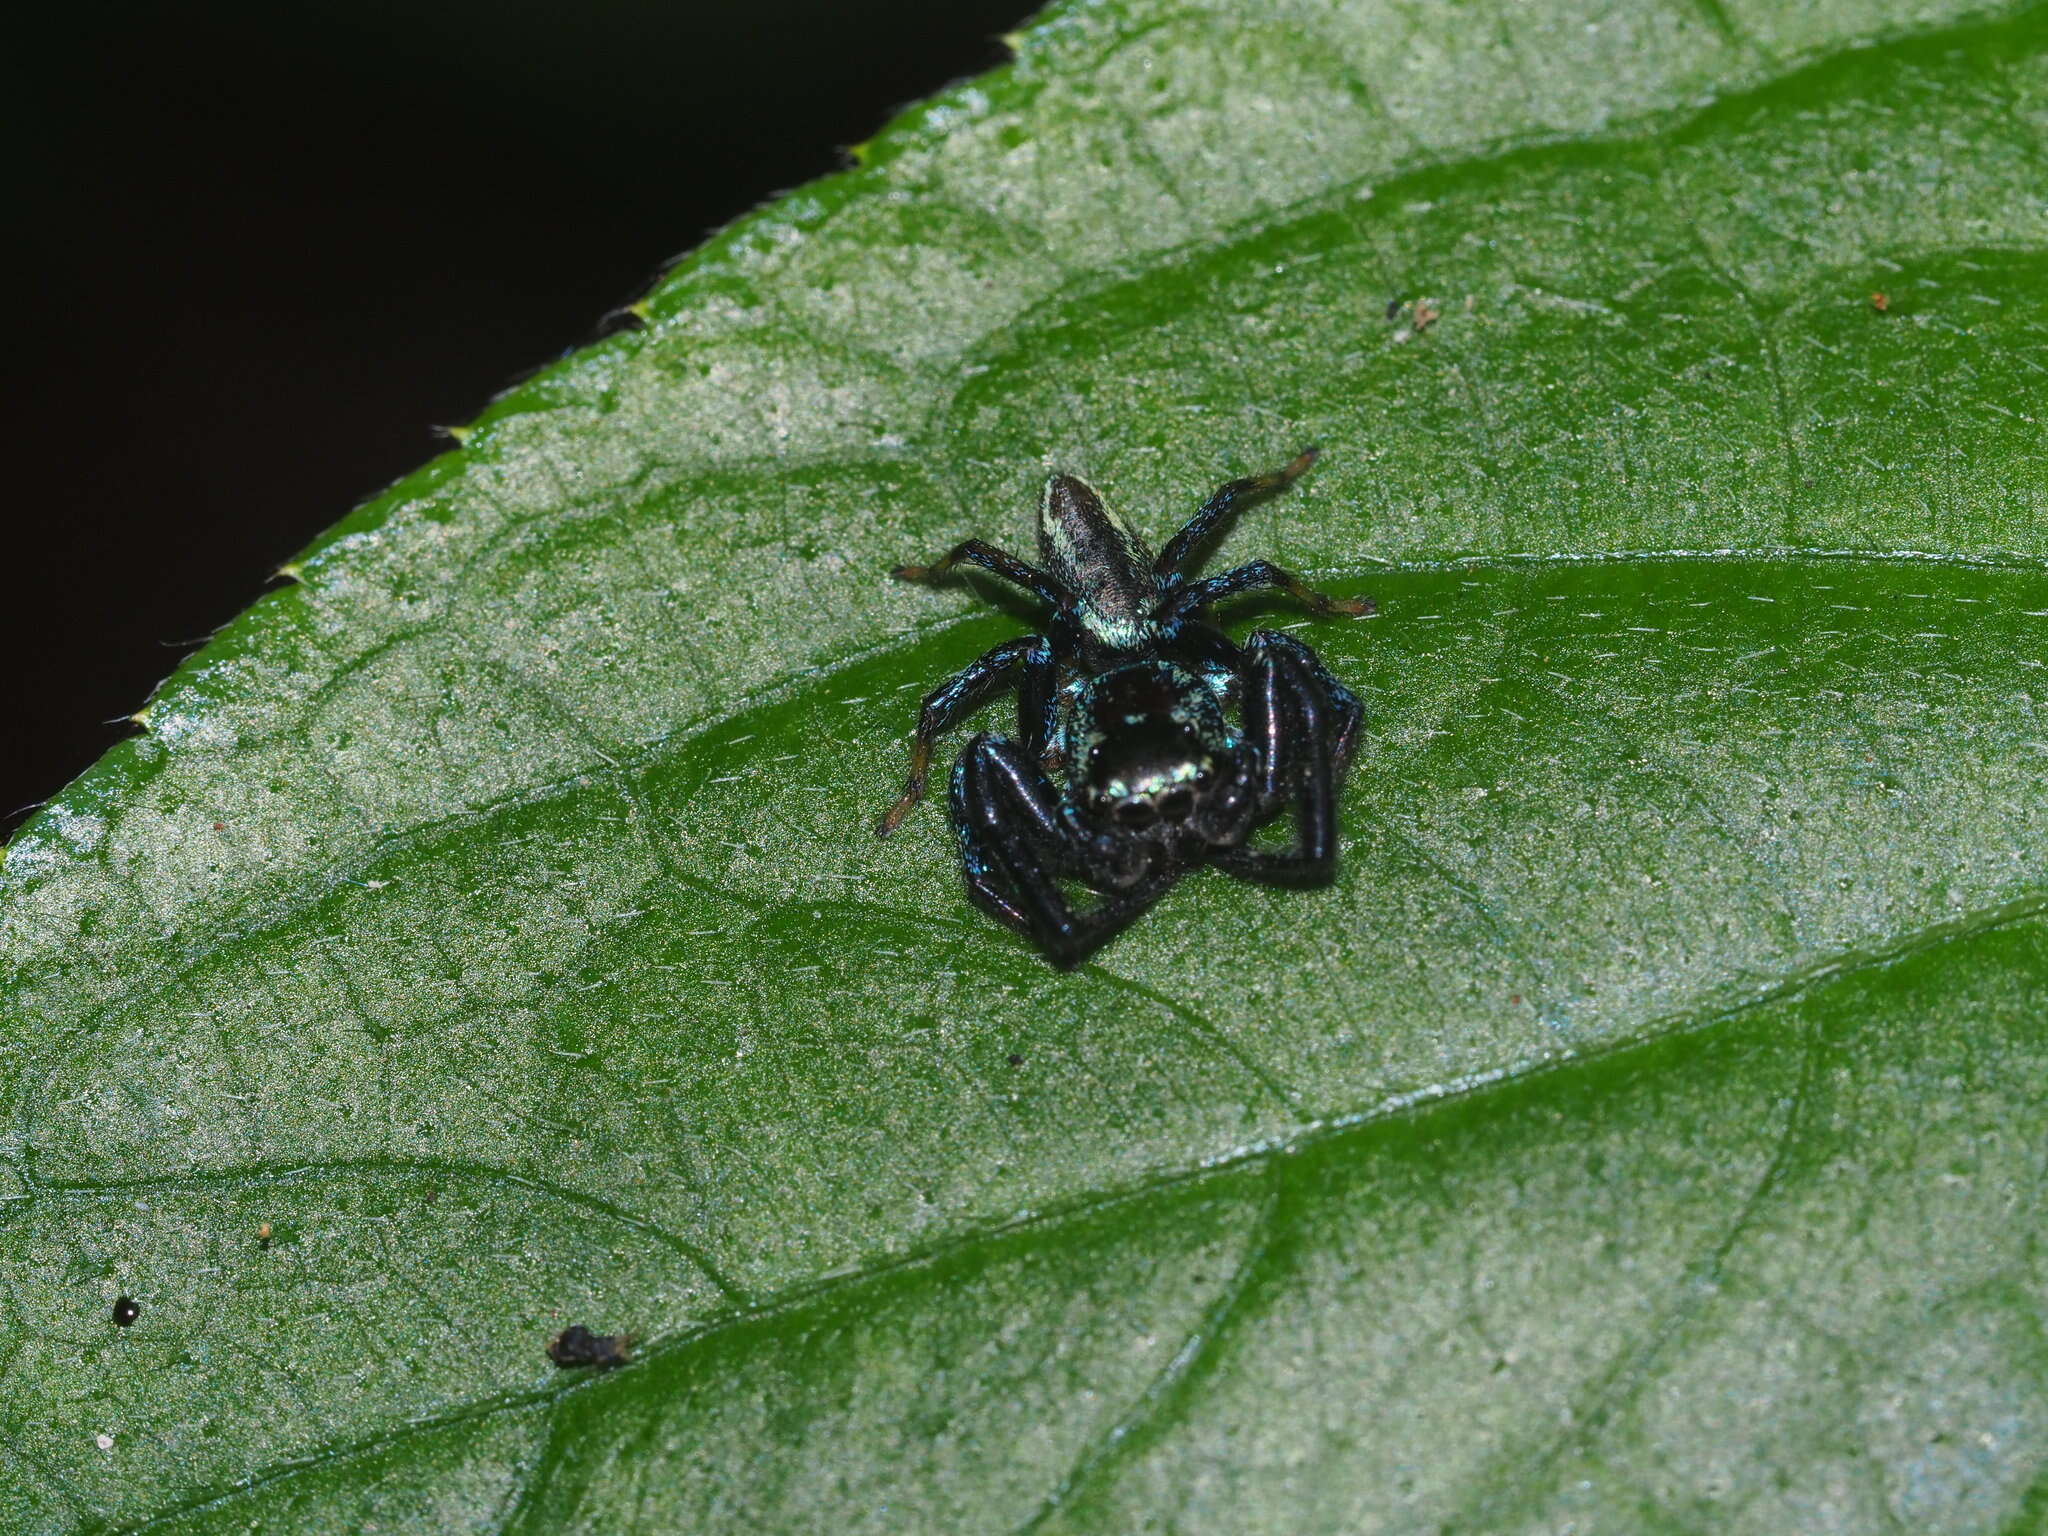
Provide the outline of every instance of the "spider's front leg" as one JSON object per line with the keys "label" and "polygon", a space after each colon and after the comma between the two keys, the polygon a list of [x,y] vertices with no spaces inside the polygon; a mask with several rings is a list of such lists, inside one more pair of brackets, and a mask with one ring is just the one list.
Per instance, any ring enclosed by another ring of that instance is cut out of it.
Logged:
{"label": "spider's front leg", "polygon": [[978,539],[969,539],[955,546],[938,560],[928,565],[903,564],[893,568],[891,573],[896,579],[920,582],[941,581],[962,564],[980,568],[1005,579],[1030,592],[1056,609],[1072,607],[1074,597],[1061,582],[1047,573],[1009,553]]}
{"label": "spider's front leg", "polygon": [[1312,649],[1288,634],[1260,629],[1247,638],[1242,701],[1243,733],[1258,762],[1259,820],[1292,805],[1296,818],[1296,846],[1282,853],[1239,847],[1214,849],[1210,861],[1241,878],[1287,886],[1326,885],[1335,875],[1337,854],[1336,799],[1342,775],[1352,753],[1363,712],[1358,700],[1326,670]]}
{"label": "spider's front leg", "polygon": [[1041,759],[1049,750],[1055,718],[1057,690],[1057,659],[1051,642],[1043,636],[1028,636],[997,645],[927,696],[923,703],[913,741],[910,769],[904,791],[879,820],[876,836],[887,838],[896,830],[925,793],[935,738],[987,701],[1005,682],[1014,682],[1019,694],[1019,730],[1027,745]]}
{"label": "spider's front leg", "polygon": [[[1175,871],[1156,860],[1148,846],[1091,836],[1075,823],[1030,749],[998,736],[980,735],[968,745],[954,771],[950,794],[952,816],[971,897],[993,916],[1031,938],[1060,969],[1073,969],[1139,916],[1172,884]],[[1077,913],[1058,885],[1063,874],[1101,892],[1098,903]]]}

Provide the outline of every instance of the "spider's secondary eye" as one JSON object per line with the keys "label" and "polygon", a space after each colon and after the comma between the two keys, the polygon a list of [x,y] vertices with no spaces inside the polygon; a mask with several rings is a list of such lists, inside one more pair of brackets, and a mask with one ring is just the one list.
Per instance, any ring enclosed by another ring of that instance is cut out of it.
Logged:
{"label": "spider's secondary eye", "polygon": [[1119,824],[1130,829],[1140,829],[1150,826],[1156,818],[1156,813],[1150,803],[1140,800],[1127,800],[1118,805],[1114,814]]}

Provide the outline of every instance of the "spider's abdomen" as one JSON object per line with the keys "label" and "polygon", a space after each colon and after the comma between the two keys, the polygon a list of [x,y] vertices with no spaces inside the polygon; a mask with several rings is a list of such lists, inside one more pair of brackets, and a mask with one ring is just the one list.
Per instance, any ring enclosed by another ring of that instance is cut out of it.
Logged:
{"label": "spider's abdomen", "polygon": [[1039,520],[1039,546],[1042,564],[1077,596],[1075,617],[1089,638],[1105,652],[1128,653],[1156,645],[1160,631],[1153,617],[1159,595],[1152,554],[1133,529],[1120,517],[1108,509],[1090,486],[1070,475],[1054,475],[1046,484]]}

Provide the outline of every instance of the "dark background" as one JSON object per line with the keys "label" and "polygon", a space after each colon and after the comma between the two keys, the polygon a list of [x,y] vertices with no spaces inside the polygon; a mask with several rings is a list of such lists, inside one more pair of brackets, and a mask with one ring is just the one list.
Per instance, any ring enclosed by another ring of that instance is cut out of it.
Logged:
{"label": "dark background", "polygon": [[463,422],[516,377],[595,336],[606,313],[637,296],[667,261],[776,191],[830,171],[902,105],[1007,57],[997,38],[1037,8],[1027,0],[891,0],[879,8],[813,0],[585,0],[541,5],[520,0],[273,0],[269,5],[73,5],[75,16],[13,33],[0,73],[17,161],[17,241],[29,263],[7,409],[16,492],[0,545],[0,836],[131,728],[123,722],[179,658],[261,593],[275,568],[355,504],[439,451],[432,427]]}

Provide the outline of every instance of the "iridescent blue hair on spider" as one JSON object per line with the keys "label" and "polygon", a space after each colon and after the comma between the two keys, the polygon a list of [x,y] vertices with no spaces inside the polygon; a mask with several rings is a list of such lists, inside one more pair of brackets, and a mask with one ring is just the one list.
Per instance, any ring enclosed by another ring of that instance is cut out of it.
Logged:
{"label": "iridescent blue hair on spider", "polygon": [[[925,792],[935,739],[1006,686],[1018,693],[1018,735],[977,734],[952,771],[949,801],[969,893],[989,914],[1032,939],[1062,970],[1077,966],[1146,910],[1184,873],[1205,862],[1240,878],[1279,885],[1316,887],[1333,879],[1337,859],[1336,799],[1362,718],[1361,705],[1306,644],[1273,629],[1256,630],[1240,646],[1204,618],[1209,605],[1239,592],[1278,587],[1320,615],[1367,615],[1371,601],[1330,598],[1262,559],[1203,580],[1189,574],[1234,508],[1292,484],[1318,456],[1312,448],[1275,473],[1228,482],[1213,493],[1155,558],[1132,528],[1073,475],[1054,475],[1046,484],[1038,524],[1040,565],[1034,566],[979,540],[967,540],[932,565],[896,567],[900,580],[936,581],[963,564],[991,572],[1037,596],[1051,612],[1044,631],[996,646],[925,698],[916,728],[907,787],[878,823],[878,836],[892,835]],[[1249,847],[1252,831],[1291,809],[1296,817],[1291,849]],[[1085,886],[1096,899],[1074,906],[1062,882]]]}

